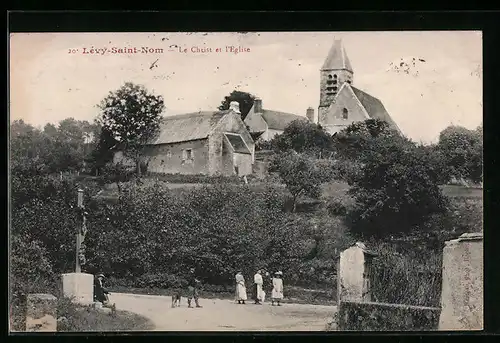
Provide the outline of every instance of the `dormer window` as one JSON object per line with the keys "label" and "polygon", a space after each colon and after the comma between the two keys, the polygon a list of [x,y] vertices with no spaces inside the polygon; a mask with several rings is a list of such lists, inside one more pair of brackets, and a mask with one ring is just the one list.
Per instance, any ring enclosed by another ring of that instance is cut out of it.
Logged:
{"label": "dormer window", "polygon": [[342,119],[346,120],[347,118],[348,120],[348,112],[347,108],[343,108],[342,115]]}

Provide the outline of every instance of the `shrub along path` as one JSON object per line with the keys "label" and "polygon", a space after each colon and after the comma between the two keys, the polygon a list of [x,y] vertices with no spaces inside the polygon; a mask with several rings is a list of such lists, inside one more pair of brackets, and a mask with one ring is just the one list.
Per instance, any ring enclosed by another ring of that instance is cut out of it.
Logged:
{"label": "shrub along path", "polygon": [[251,300],[244,305],[239,305],[232,300],[210,299],[200,299],[200,304],[204,308],[188,308],[186,298],[182,298],[181,307],[171,309],[171,297],[117,293],[111,293],[110,301],[116,303],[117,309],[133,312],[148,318],[154,323],[156,331],[323,331],[332,318],[337,309],[336,306],[295,304],[284,304],[280,307],[273,306],[268,302],[260,306],[253,304]]}

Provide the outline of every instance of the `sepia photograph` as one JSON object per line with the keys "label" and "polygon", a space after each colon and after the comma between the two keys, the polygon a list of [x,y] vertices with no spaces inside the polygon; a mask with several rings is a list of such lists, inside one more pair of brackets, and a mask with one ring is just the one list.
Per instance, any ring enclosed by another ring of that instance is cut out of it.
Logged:
{"label": "sepia photograph", "polygon": [[481,31],[325,31],[321,32],[272,32],[10,33],[9,41],[9,332],[176,332],[211,331],[259,332],[428,331],[483,331],[483,72]]}

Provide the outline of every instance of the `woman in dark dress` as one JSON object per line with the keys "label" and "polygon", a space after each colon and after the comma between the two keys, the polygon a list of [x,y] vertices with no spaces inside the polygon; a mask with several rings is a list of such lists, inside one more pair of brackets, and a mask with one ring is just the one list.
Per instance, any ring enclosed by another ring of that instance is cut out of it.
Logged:
{"label": "woman in dark dress", "polygon": [[110,301],[108,297],[109,291],[105,288],[103,286],[103,282],[104,276],[103,274],[99,274],[95,277],[94,282],[94,301],[98,301],[104,304]]}

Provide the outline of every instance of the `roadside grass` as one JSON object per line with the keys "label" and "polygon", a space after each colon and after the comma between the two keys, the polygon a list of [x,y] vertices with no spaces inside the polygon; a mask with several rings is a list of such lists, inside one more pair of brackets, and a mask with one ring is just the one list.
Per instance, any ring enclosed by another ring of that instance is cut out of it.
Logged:
{"label": "roadside grass", "polygon": [[[126,331],[146,331],[154,329],[154,325],[148,318],[126,311],[117,310],[115,316],[111,315],[109,311],[100,310],[96,309],[91,306],[82,306],[71,303],[71,300],[67,298],[59,298],[57,305],[58,306],[57,313],[58,320],[57,329],[58,332],[103,332]],[[24,332],[26,325],[26,306],[19,306],[11,312],[11,332]]]}

